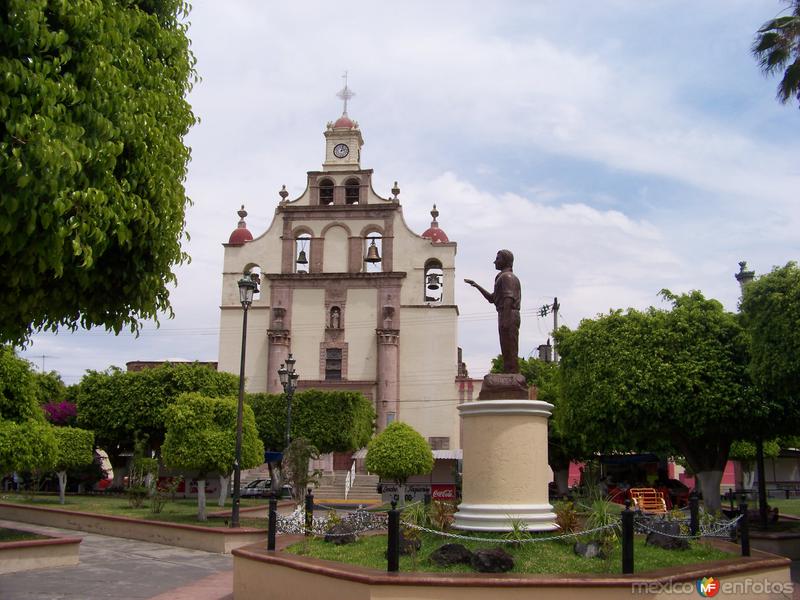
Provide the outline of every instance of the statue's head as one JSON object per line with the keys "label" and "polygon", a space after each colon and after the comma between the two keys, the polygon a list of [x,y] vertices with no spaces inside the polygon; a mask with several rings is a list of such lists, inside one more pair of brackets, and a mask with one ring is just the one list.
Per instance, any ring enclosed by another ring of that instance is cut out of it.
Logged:
{"label": "statue's head", "polygon": [[511,251],[506,249],[498,250],[497,256],[494,262],[495,266],[498,270],[502,270],[504,268],[513,268],[514,257]]}

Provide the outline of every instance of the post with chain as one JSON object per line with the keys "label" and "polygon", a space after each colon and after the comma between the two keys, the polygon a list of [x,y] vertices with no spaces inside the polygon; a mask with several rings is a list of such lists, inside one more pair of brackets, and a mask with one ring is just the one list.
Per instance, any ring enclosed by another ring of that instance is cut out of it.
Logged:
{"label": "post with chain", "polygon": [[312,535],[313,525],[314,497],[312,493],[312,489],[308,487],[307,492],[305,499],[305,535],[308,536]]}
{"label": "post with chain", "polygon": [[631,508],[631,503],[630,499],[625,499],[625,509],[621,512],[622,530],[622,570],[623,574],[632,574],[634,570],[634,512]]}
{"label": "post with chain", "polygon": [[748,507],[747,502],[743,501],[740,504],[740,518],[739,522],[741,549],[742,556],[751,556],[750,545],[749,530]]}
{"label": "post with chain", "polygon": [[275,493],[271,494],[269,499],[268,520],[268,550],[275,550],[277,526],[277,499]]}
{"label": "post with chain", "polygon": [[391,503],[391,508],[388,512],[388,530],[387,569],[388,572],[399,572],[400,542],[400,512],[396,508],[398,502],[394,499]]}
{"label": "post with chain", "polygon": [[690,518],[690,534],[694,537],[698,536],[699,528],[699,497],[694,489],[689,496]]}

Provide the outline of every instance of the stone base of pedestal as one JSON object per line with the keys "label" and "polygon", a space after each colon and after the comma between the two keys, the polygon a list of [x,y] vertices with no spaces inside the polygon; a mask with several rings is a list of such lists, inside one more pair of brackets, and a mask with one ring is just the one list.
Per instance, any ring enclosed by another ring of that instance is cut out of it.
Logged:
{"label": "stone base of pedestal", "polygon": [[528,505],[478,504],[468,505],[462,502],[455,516],[454,527],[458,529],[478,531],[513,531],[512,523],[517,523],[527,531],[533,532],[544,531],[552,531],[558,529],[555,520],[556,516],[552,511],[553,507],[549,503]]}
{"label": "stone base of pedestal", "polygon": [[463,472],[462,483],[462,501],[454,517],[454,527],[458,529],[480,531],[511,531],[520,526],[529,531],[552,531],[558,528],[549,500],[549,484],[552,479],[552,472],[548,464],[547,426],[553,405],[542,401],[514,399],[482,400],[462,404],[458,407],[462,423]]}

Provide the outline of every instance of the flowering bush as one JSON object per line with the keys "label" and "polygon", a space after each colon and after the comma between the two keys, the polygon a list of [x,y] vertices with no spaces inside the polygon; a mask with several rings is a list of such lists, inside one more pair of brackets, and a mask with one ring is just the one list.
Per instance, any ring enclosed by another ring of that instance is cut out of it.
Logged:
{"label": "flowering bush", "polygon": [[57,426],[75,426],[77,419],[77,409],[76,404],[66,401],[52,401],[43,405],[43,409],[45,413],[47,420]]}

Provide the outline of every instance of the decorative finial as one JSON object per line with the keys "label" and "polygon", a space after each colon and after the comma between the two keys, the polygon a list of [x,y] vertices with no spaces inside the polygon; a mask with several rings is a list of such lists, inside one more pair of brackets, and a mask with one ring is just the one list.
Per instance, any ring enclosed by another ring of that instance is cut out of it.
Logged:
{"label": "decorative finial", "polygon": [[285,185],[284,184],[279,192],[279,196],[282,198],[281,202],[286,202],[286,200],[288,196],[289,195]]}
{"label": "decorative finial", "polygon": [[438,225],[437,219],[440,213],[439,212],[436,207],[436,205],[434,202],[433,209],[430,213],[433,219],[431,225],[433,227],[439,226]]}
{"label": "decorative finial", "polygon": [[246,228],[245,218],[248,214],[248,213],[245,209],[244,205],[242,205],[240,210],[236,212],[240,218],[240,220],[238,223],[238,227],[241,228]]}
{"label": "decorative finial", "polygon": [[347,106],[348,100],[355,96],[355,93],[349,89],[347,83],[348,73],[346,70],[342,76],[345,82],[344,87],[337,93],[337,97],[343,100],[343,116],[347,116]]}
{"label": "decorative finial", "polygon": [[393,197],[394,200],[398,200],[398,196],[400,192],[400,188],[398,187],[398,183],[399,182],[395,181],[394,186],[391,190]]}

